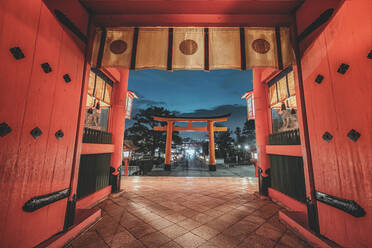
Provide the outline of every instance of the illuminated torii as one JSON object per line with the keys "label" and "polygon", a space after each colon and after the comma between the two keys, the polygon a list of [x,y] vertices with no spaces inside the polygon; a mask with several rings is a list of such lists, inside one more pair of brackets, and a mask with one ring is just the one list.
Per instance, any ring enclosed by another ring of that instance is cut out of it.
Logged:
{"label": "illuminated torii", "polygon": [[[209,137],[209,171],[216,171],[214,136],[214,131],[227,131],[227,127],[220,127],[214,126],[214,122],[218,122],[227,121],[230,114],[226,115],[213,117],[168,117],[154,116],[154,120],[160,121],[167,122],[167,126],[155,126],[154,129],[156,131],[167,131],[166,142],[165,165],[164,169],[170,171],[172,166],[170,164],[171,160],[172,131],[208,131]],[[173,126],[174,122],[187,122],[189,126],[185,127],[177,126]],[[193,126],[193,122],[207,122],[207,126],[199,127]]]}

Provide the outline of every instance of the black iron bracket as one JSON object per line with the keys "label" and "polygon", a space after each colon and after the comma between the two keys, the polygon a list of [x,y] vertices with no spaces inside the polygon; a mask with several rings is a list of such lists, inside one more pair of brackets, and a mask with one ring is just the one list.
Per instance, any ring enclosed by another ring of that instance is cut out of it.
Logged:
{"label": "black iron bracket", "polygon": [[3,137],[9,134],[12,130],[11,127],[6,123],[4,122],[0,124],[0,137]]}
{"label": "black iron bracket", "polygon": [[362,217],[366,214],[363,208],[354,201],[340,198],[320,192],[316,192],[316,199],[319,201],[336,208],[341,210],[355,217]]}
{"label": "black iron bracket", "polygon": [[69,197],[70,193],[70,187],[66,189],[62,190],[52,193],[35,197],[34,197],[29,200],[24,204],[23,209],[26,212],[33,212],[45,206],[65,198]]}
{"label": "black iron bracket", "polygon": [[369,54],[367,56],[368,59],[372,59],[372,50],[370,50]]}
{"label": "black iron bracket", "polygon": [[14,47],[9,49],[11,53],[16,60],[19,60],[25,58],[25,56],[21,49],[19,48],[21,47]]}

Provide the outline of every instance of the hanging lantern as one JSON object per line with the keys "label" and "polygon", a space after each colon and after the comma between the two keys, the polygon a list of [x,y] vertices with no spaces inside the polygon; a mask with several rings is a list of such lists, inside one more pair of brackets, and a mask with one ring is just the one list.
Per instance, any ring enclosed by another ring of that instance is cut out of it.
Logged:
{"label": "hanging lantern", "polygon": [[138,98],[134,92],[130,91],[129,90],[127,94],[126,109],[126,118],[129,119],[131,118],[132,107],[133,105],[133,100],[134,98]]}
{"label": "hanging lantern", "polygon": [[255,118],[254,101],[254,95],[253,91],[248,91],[240,98],[242,99],[246,99],[247,105],[247,119],[250,120],[254,120]]}

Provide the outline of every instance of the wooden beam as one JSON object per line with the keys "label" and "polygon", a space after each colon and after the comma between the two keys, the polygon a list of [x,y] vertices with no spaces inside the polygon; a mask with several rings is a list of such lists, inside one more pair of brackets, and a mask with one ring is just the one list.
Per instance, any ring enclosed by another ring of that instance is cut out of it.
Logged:
{"label": "wooden beam", "polygon": [[113,153],[115,148],[113,144],[99,144],[87,143],[83,143],[82,145],[82,149],[81,154],[96,154],[109,153]]}
{"label": "wooden beam", "polygon": [[286,14],[106,14],[93,15],[94,24],[98,26],[110,27],[155,26],[186,26],[219,27],[245,26],[260,27],[272,27],[280,25],[284,25],[287,26],[293,23],[292,15]]}
{"label": "wooden beam", "polygon": [[228,114],[228,115],[212,117],[194,117],[196,118],[190,117],[170,117],[154,116],[153,119],[159,121],[164,121],[183,122],[205,122],[212,121],[216,122],[223,121],[227,121],[230,116],[230,114]]}
{"label": "wooden beam", "polygon": [[[185,127],[173,126],[173,131],[208,131],[208,127]],[[167,131],[167,126],[155,126],[154,129],[156,131]],[[227,127],[216,127],[214,126],[213,130],[216,131],[227,131]]]}
{"label": "wooden beam", "polygon": [[269,154],[281,155],[292,156],[302,157],[303,156],[302,152],[301,145],[266,145],[266,153]]}

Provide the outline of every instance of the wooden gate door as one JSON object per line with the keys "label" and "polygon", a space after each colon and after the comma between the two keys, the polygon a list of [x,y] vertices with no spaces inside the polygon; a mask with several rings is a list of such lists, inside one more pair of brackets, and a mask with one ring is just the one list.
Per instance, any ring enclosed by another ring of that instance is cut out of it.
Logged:
{"label": "wooden gate door", "polygon": [[[372,3],[368,0],[346,1],[327,27],[314,44],[305,54],[302,61],[304,83],[305,99],[307,109],[311,150],[313,162],[315,188],[317,192],[319,222],[321,234],[345,247],[372,247],[372,237],[369,232],[372,228],[372,171],[371,167],[372,161],[372,61],[368,56],[372,47]],[[363,210],[344,209],[354,204],[349,201],[342,207],[342,199],[355,201]],[[324,78],[321,83],[315,83],[315,79],[320,73]],[[339,198],[338,202],[330,202],[330,200]]]}
{"label": "wooden gate door", "polygon": [[9,1],[1,0],[0,19],[0,55],[2,59],[0,69],[0,188],[0,247],[32,247],[63,230],[67,201],[67,197],[33,211],[31,207],[24,204],[32,198],[68,189],[70,184],[72,163],[82,82],[84,58],[83,53],[74,42],[64,31],[53,15],[41,1],[33,1],[25,0]]}

